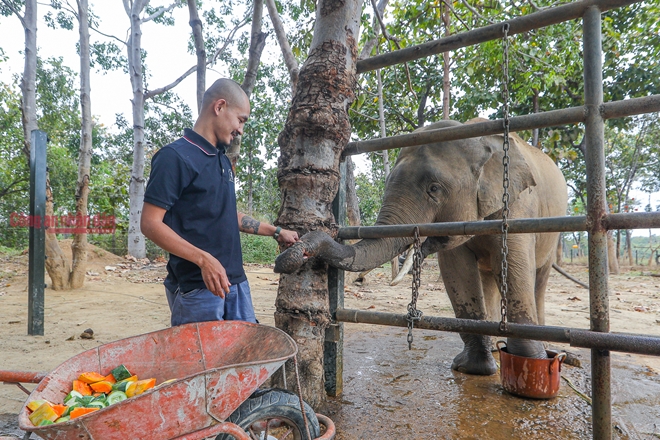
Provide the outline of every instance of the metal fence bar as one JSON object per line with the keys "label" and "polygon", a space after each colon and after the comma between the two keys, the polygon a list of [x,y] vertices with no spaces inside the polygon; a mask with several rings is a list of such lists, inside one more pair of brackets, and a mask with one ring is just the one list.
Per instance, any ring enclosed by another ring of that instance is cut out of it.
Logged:
{"label": "metal fence bar", "polygon": [[[343,322],[332,322],[325,330],[324,353],[324,364],[325,390],[328,395],[335,397],[343,394],[343,339],[344,333]],[[333,267],[328,267],[328,288],[329,294],[328,298],[330,315],[334,315],[336,310],[344,307],[344,270]],[[335,222],[342,227],[346,224],[346,178],[347,162],[343,160],[340,164],[340,179],[338,192],[332,206]]]}
{"label": "metal fence bar", "polygon": [[[432,330],[493,336],[519,338],[570,344],[574,347],[602,349],[606,348],[616,351],[639,354],[660,356],[660,337],[641,335],[613,333],[604,333],[575,328],[507,323],[507,330],[503,332],[499,330],[499,322],[430,316],[422,316],[421,320],[415,323],[415,329]],[[349,309],[337,309],[335,319],[339,322],[357,323],[383,325],[399,327],[407,327],[408,323],[405,314],[399,314]]]}
{"label": "metal fence bar", "polygon": [[[400,225],[384,225],[364,227],[343,227],[338,230],[338,239],[355,239],[401,237],[414,236],[414,228],[419,227],[421,236],[490,235],[496,235],[501,234],[501,220],[483,220],[485,221],[435,223]],[[509,233],[531,233],[554,232],[589,231],[589,224],[586,216],[569,216],[565,217],[534,218],[528,219],[509,219]],[[601,223],[606,230],[628,229],[643,229],[660,227],[660,212],[645,212],[641,213],[622,213],[605,215]]]}
{"label": "metal fence bar", "polygon": [[46,162],[47,136],[45,132],[34,129],[31,133],[30,166],[29,236],[28,273],[28,335],[44,335],[45,277],[45,233],[46,227],[45,223],[46,207],[46,182],[47,166]]}
{"label": "metal fence bar", "polygon": [[[609,305],[607,231],[601,222],[607,212],[604,141],[604,120],[597,109],[603,104],[601,12],[598,7],[594,6],[587,9],[583,18],[583,44],[585,105],[588,109],[585,125],[586,167],[587,177],[587,215],[590,228],[588,236],[589,253],[590,319],[592,332],[610,332]],[[592,412],[593,438],[606,440],[612,438],[611,409],[611,374],[609,350],[592,348],[591,353],[592,383]]]}
{"label": "metal fence bar", "polygon": [[[494,120],[434,130],[421,131],[383,138],[362,141],[348,142],[342,155],[347,156],[376,151],[415,146],[434,143],[503,133],[503,120]],[[563,109],[537,113],[510,118],[510,128],[511,132],[586,122],[590,108],[586,106],[579,106]],[[660,95],[650,95],[652,96],[610,102],[591,108],[593,112],[598,113],[605,119],[611,119],[652,112],[660,111]]]}
{"label": "metal fence bar", "polygon": [[[360,73],[414,60],[449,51],[501,38],[502,34],[503,22],[491,25],[399,50],[358,61],[357,66],[357,73]],[[586,0],[555,7],[512,19],[507,22],[510,28],[509,35],[517,34],[582,17],[584,13],[589,7],[596,5],[603,12],[613,8],[630,5],[642,0]]]}

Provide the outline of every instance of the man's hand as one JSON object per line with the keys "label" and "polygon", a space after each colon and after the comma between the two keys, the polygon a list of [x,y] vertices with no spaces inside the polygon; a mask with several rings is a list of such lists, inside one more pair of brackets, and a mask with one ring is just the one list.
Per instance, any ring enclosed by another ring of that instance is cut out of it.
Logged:
{"label": "man's hand", "polygon": [[144,235],[164,250],[196,264],[200,267],[204,281],[208,290],[223,299],[229,291],[230,284],[224,268],[218,260],[207,252],[194,246],[182,238],[162,221],[167,210],[145,201],[141,217],[141,229]]}
{"label": "man's hand", "polygon": [[297,232],[289,230],[282,229],[277,239],[278,243],[282,244],[286,249],[296,242],[300,240]]}
{"label": "man's hand", "polygon": [[210,254],[205,253],[198,264],[201,270],[202,276],[208,290],[217,296],[224,299],[226,293],[229,293],[231,284],[228,279],[225,268],[222,265],[217,259]]}

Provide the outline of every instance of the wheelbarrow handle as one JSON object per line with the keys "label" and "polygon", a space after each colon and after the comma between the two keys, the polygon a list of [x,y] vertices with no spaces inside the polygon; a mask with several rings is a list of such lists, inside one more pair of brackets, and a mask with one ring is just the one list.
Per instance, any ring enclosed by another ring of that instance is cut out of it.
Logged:
{"label": "wheelbarrow handle", "polygon": [[18,371],[4,370],[0,370],[0,382],[3,382],[11,384],[20,383],[32,383],[37,384],[46,377],[48,373],[40,372]]}

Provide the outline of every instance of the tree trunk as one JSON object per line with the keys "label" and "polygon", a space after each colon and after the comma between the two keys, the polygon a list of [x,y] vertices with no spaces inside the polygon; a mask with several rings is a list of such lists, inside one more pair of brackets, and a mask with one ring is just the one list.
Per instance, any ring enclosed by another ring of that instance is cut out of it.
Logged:
{"label": "tree trunk", "polygon": [[631,236],[632,230],[626,230],[626,246],[628,258],[628,262],[630,266],[633,266],[632,245],[631,240]]}
{"label": "tree trunk", "polygon": [[193,38],[197,57],[196,82],[196,92],[198,113],[201,112],[202,101],[203,95],[206,89],[205,85],[206,61],[206,54],[202,29],[202,23],[198,15],[197,4],[196,0],[187,0],[190,18],[189,23],[192,29]]}
{"label": "tree trunk", "polygon": [[608,257],[609,273],[613,275],[618,275],[620,272],[618,258],[616,254],[616,250],[615,243],[613,237],[613,231],[608,231],[607,236],[608,253]]}
{"label": "tree trunk", "polygon": [[[533,112],[538,114],[539,110],[539,91],[536,89],[532,89],[534,94],[533,97]],[[536,128],[532,130],[532,145],[537,148],[540,148],[539,139],[539,130],[540,129]]]}
{"label": "tree trunk", "polygon": [[[443,119],[449,119],[450,113],[450,92],[451,88],[450,79],[450,53],[446,50],[443,54]],[[449,37],[451,35],[450,22],[451,17],[449,9],[445,4],[442,19],[445,29],[445,37]]]}
{"label": "tree trunk", "polygon": [[140,222],[145,186],[144,170],[145,166],[144,133],[145,116],[144,111],[144,96],[141,51],[141,23],[140,14],[147,2],[143,0],[135,0],[129,11],[129,16],[131,24],[130,30],[131,34],[127,45],[129,72],[133,94],[132,105],[133,127],[133,139],[134,143],[133,152],[133,160],[129,190],[129,220],[127,249],[130,255],[137,258],[144,258],[146,254],[145,240],[140,228]]}
{"label": "tree trunk", "polygon": [[[383,85],[381,73],[381,69],[377,69],[376,73],[377,79],[379,121],[381,138],[385,138],[387,136],[386,131],[386,127],[384,111],[384,102]],[[390,172],[389,155],[388,150],[384,150],[379,154],[382,156],[384,169],[384,181],[386,182]],[[398,274],[398,256],[396,256],[390,261],[391,265],[391,279],[394,279]]]}
{"label": "tree trunk", "polygon": [[25,36],[25,59],[23,76],[21,82],[22,100],[21,104],[22,118],[24,133],[24,152],[29,159],[30,151],[31,132],[37,129],[36,100],[37,51],[36,35],[37,31],[37,0],[25,0],[25,12],[23,17],[23,24]]}
{"label": "tree trunk", "polygon": [[557,244],[556,253],[556,262],[557,266],[563,266],[563,236],[561,233]]}
{"label": "tree trunk", "polygon": [[[46,269],[51,280],[51,288],[54,290],[68,290],[70,285],[69,282],[71,270],[68,258],[63,253],[59,245],[56,235],[53,231],[57,225],[52,224],[46,229],[45,240],[45,252],[46,256],[45,265]],[[47,219],[54,219],[52,191],[50,189],[50,182],[47,178],[46,203],[45,210]]]}
{"label": "tree trunk", "polygon": [[346,182],[346,192],[347,214],[348,222],[349,226],[358,226],[361,224],[359,203],[356,192],[355,173],[355,167],[351,157],[350,156],[345,160],[347,161]]}
{"label": "tree trunk", "polygon": [[[356,81],[357,46],[361,0],[349,0],[342,2],[322,0],[317,4],[315,29],[307,60],[301,69],[286,124],[278,139],[280,150],[278,177],[283,201],[277,223],[283,227],[298,231],[301,235],[313,229],[331,232],[335,222],[331,207],[339,185],[339,162],[342,151],[350,137],[351,128],[347,113],[354,96]],[[323,355],[325,329],[329,322],[327,263],[306,266],[294,274],[281,276],[276,303],[275,321],[277,326],[291,335],[298,344],[302,391],[306,401],[316,408],[325,401]]]}
{"label": "tree trunk", "polygon": [[[264,48],[267,35],[266,33],[261,32],[261,27],[263,12],[263,0],[255,0],[254,5],[251,30],[251,36],[248,61],[246,73],[241,86],[249,99],[255,86],[261,56]],[[240,155],[241,141],[241,136],[237,136],[232,142],[226,154],[230,160],[235,173],[236,164]]]}
{"label": "tree trunk", "polygon": [[[86,229],[87,225],[88,210],[87,206],[88,198],[92,151],[92,124],[90,88],[90,56],[89,33],[88,0],[78,0],[78,14],[80,41],[80,79],[81,89],[80,96],[82,123],[78,170],[78,179],[76,189],[76,216],[84,221],[78,229]],[[70,287],[76,289],[84,285],[87,256],[87,232],[80,231],[74,235],[72,246],[72,270],[70,276]]]}

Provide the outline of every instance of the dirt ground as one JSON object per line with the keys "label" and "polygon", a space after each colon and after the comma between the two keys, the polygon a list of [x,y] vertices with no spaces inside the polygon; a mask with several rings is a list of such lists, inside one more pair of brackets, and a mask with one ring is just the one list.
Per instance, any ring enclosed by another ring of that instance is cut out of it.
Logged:
{"label": "dirt ground", "polygon": [[[532,401],[511,396],[502,391],[498,376],[484,377],[469,376],[450,370],[451,361],[463,346],[458,335],[416,330],[413,350],[408,351],[405,329],[349,324],[345,324],[344,395],[330,400],[325,411],[336,422],[339,440],[388,438],[407,439],[442,439],[591,438],[591,410],[589,404],[564,380],[558,397],[548,401]],[[27,336],[27,259],[25,255],[0,257],[0,370],[49,371],[68,358],[97,345],[169,326],[169,312],[162,285],[165,273],[165,261],[137,261],[115,256],[95,247],[90,251],[85,288],[61,293],[46,288],[45,336]],[[613,412],[617,439],[639,439],[660,438],[660,358],[613,353]],[[651,276],[659,268],[627,268],[609,279],[612,331],[660,336],[660,278]],[[546,324],[588,329],[589,325],[589,293],[554,271],[549,282],[546,305]],[[404,313],[410,298],[409,277],[398,287],[389,287],[389,269],[378,269],[364,286],[346,285],[346,308]],[[269,266],[247,265],[257,317],[262,324],[272,325],[278,277]],[[454,316],[434,261],[427,261],[424,266],[418,308],[430,316]],[[16,434],[16,416],[25,400],[25,394],[14,386],[0,385],[0,436]],[[590,394],[589,350],[552,345],[572,353],[583,363],[581,368],[564,366],[562,373],[581,393]],[[585,283],[588,279],[587,267],[580,265],[565,265],[567,271]],[[80,334],[87,328],[93,328],[94,339],[81,339]]]}

